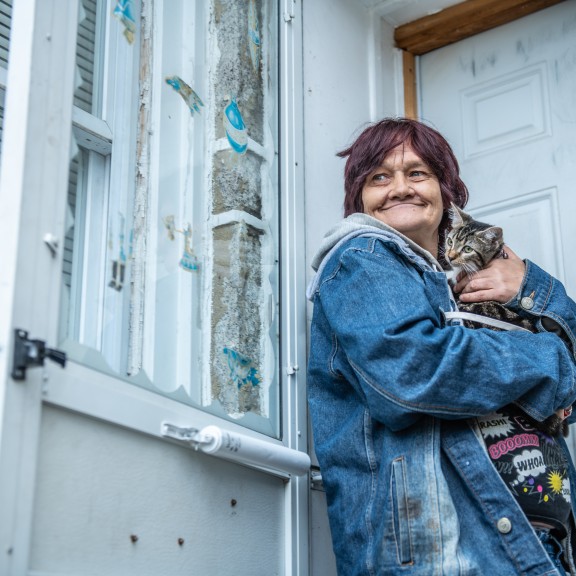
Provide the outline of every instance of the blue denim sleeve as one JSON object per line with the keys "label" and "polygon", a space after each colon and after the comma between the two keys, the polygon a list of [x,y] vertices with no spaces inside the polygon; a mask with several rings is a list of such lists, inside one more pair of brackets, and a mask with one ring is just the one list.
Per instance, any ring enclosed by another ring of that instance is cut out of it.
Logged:
{"label": "blue denim sleeve", "polygon": [[[557,335],[561,333],[573,358],[576,359],[576,303],[568,296],[562,283],[529,260],[525,260],[526,266],[526,272],[518,294],[505,306],[531,319],[540,330],[551,332]],[[538,410],[537,399],[532,398],[530,393],[517,400],[517,404],[530,413]],[[570,423],[575,422],[576,414],[569,418]]]}
{"label": "blue denim sleeve", "polygon": [[506,304],[507,307],[535,321],[540,329],[557,333],[560,329],[571,343],[570,349],[576,360],[576,303],[568,296],[562,283],[553,277],[531,261],[525,260],[526,272],[518,294]]}
{"label": "blue denim sleeve", "polygon": [[[444,274],[419,270],[383,242],[374,242],[370,248],[350,247],[340,253],[338,264],[325,273],[317,293],[323,313],[334,335],[334,348],[330,356],[330,371],[351,383],[369,406],[372,416],[396,430],[412,424],[415,414],[429,414],[442,418],[465,418],[489,413],[522,397],[522,404],[533,417],[542,420],[559,408],[571,405],[576,398],[575,367],[568,349],[556,335],[549,333],[498,332],[488,329],[471,330],[460,326],[447,326],[443,319],[442,306],[446,306],[448,288]],[[542,286],[538,270],[529,266],[524,291],[533,296],[551,314],[574,309],[568,302],[553,304],[550,297],[530,285]]]}

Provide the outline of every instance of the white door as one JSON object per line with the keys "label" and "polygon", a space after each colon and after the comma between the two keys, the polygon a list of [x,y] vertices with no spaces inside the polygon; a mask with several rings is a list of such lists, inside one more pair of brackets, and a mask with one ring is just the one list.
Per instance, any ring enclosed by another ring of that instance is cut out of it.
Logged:
{"label": "white door", "polygon": [[[302,254],[301,146],[299,60],[301,15],[293,3],[264,0],[228,2],[225,10],[219,0],[1,0],[3,28],[9,22],[11,41],[6,75],[6,46],[0,41],[0,100],[3,116],[0,193],[0,570],[2,576],[73,574],[85,576],[146,576],[192,574],[263,576],[308,573],[308,459],[303,365],[305,361],[305,293]],[[68,354],[65,367],[48,359],[36,366],[43,345]],[[286,75],[283,95],[278,92],[280,70]],[[15,356],[20,341],[25,354]]]}
{"label": "white door", "polygon": [[576,197],[573,177],[576,165],[576,1],[570,0],[423,56],[419,60],[420,117],[429,122],[445,135],[455,150],[464,179],[470,190],[469,210],[481,220],[503,226],[506,241],[520,256],[529,258],[563,281],[572,297],[576,297],[576,268],[572,254],[576,241]]}

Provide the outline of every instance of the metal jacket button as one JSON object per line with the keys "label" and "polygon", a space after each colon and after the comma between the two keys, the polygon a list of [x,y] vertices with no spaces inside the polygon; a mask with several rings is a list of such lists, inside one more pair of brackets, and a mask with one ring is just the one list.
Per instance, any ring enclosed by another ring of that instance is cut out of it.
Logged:
{"label": "metal jacket button", "polygon": [[509,533],[511,531],[512,527],[511,521],[506,517],[503,517],[499,519],[497,523],[497,527],[500,533],[505,534]]}
{"label": "metal jacket button", "polygon": [[534,300],[530,297],[523,297],[520,303],[523,309],[529,310],[533,308],[534,306]]}

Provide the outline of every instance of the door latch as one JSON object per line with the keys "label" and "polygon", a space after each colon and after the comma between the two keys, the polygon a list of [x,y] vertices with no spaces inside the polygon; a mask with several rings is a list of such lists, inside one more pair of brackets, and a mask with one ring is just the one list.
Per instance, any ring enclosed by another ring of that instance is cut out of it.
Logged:
{"label": "door latch", "polygon": [[62,351],[46,347],[45,342],[37,339],[28,339],[28,332],[21,329],[15,329],[12,377],[15,380],[24,380],[26,376],[26,369],[32,367],[43,366],[45,358],[48,358],[65,368],[66,362],[66,353]]}

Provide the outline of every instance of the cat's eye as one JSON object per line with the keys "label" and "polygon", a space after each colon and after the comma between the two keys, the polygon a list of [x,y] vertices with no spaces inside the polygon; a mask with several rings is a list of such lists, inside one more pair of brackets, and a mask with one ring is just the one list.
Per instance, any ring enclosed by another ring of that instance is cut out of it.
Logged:
{"label": "cat's eye", "polygon": [[463,249],[463,252],[466,253],[471,253],[475,250],[469,246],[465,246]]}
{"label": "cat's eye", "polygon": [[446,241],[446,245],[450,247],[452,247],[453,243],[453,242],[451,238],[447,238]]}

